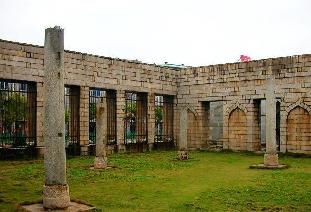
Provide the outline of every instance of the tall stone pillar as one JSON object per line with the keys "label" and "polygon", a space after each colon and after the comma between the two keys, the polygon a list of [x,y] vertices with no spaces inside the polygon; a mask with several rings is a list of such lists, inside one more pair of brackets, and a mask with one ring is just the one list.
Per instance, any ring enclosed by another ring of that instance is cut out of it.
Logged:
{"label": "tall stone pillar", "polygon": [[179,140],[179,144],[178,159],[182,160],[186,160],[188,159],[187,144],[187,138],[188,120],[188,112],[187,108],[181,108],[179,116],[180,116],[180,121],[179,126],[180,124]]}
{"label": "tall stone pillar", "polygon": [[107,157],[106,153],[107,143],[107,102],[106,98],[102,98],[102,102],[97,104],[96,107],[96,155],[94,163],[94,168],[97,169],[102,169],[107,168]]}
{"label": "tall stone pillar", "polygon": [[148,138],[149,150],[151,150],[153,149],[155,134],[155,94],[153,93],[148,93],[147,102],[147,110],[148,116],[147,114],[148,121],[147,119],[148,129],[147,127],[148,133]]}
{"label": "tall stone pillar", "polygon": [[118,90],[116,94],[116,111],[117,109],[116,115],[117,133],[117,138],[118,152],[124,152],[125,150],[124,135],[125,131],[124,127],[125,109],[125,91],[123,90]]}
{"label": "tall stone pillar", "polygon": [[45,152],[44,156],[45,174],[45,183],[43,193],[43,207],[49,209],[55,209],[68,208],[70,201],[69,192],[69,188],[66,181],[66,163],[65,142],[64,97],[64,30],[58,27],[48,28],[45,31],[45,38],[44,53],[45,55],[44,64],[44,136]]}
{"label": "tall stone pillar", "polygon": [[36,108],[37,112],[36,119],[36,130],[37,144],[36,149],[37,147],[37,154],[41,157],[45,156],[44,155],[44,149],[43,130],[43,122],[44,116],[43,118],[44,111],[43,104],[44,98],[43,100],[44,91],[43,82],[39,83],[37,83],[37,89]]}
{"label": "tall stone pillar", "polygon": [[264,165],[267,166],[277,166],[279,165],[278,160],[277,148],[276,143],[276,100],[274,92],[275,90],[275,80],[273,76],[272,76],[267,80],[266,89],[266,152],[264,156]]}
{"label": "tall stone pillar", "polygon": [[79,111],[80,119],[79,117],[80,125],[80,134],[79,132],[80,140],[80,151],[82,156],[88,155],[89,151],[88,146],[89,148],[89,87],[85,86],[81,86],[80,89],[80,100],[79,102],[80,106]]}

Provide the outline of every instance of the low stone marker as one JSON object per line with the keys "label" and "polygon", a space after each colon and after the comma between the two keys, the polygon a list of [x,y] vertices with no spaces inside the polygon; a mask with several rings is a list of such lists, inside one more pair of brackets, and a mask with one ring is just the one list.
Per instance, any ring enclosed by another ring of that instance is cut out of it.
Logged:
{"label": "low stone marker", "polygon": [[104,169],[108,167],[107,160],[107,103],[106,98],[102,98],[102,101],[96,105],[96,155],[94,163],[94,168],[97,169]]}

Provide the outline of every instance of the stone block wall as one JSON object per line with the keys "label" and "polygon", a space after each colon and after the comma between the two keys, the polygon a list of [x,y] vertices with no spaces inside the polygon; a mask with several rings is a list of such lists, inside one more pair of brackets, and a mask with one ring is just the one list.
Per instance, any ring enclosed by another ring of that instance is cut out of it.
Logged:
{"label": "stone block wall", "polygon": [[[99,88],[117,90],[116,104],[117,106],[117,144],[120,151],[124,151],[124,133],[125,101],[125,91],[144,92],[148,94],[148,142],[153,143],[154,139],[154,94],[171,95],[176,96],[177,92],[177,80],[179,77],[179,72],[173,69],[151,64],[147,64],[139,62],[98,56],[77,52],[65,51],[64,59],[65,75],[65,84],[79,86],[80,90],[79,113],[79,122],[81,154],[87,154],[89,141],[89,92],[90,88]],[[44,68],[44,47],[1,40],[0,41],[0,79],[27,81],[36,83],[37,95],[37,131],[37,147],[44,147],[43,134],[43,98],[44,90],[43,86]]]}
{"label": "stone block wall", "polygon": [[[188,147],[192,149],[209,148],[211,141],[221,144],[224,149],[255,151],[261,150],[260,137],[260,122],[258,101],[265,99],[266,91],[266,79],[274,76],[276,83],[275,95],[280,104],[280,151],[286,151],[311,154],[311,119],[311,55],[303,55],[251,61],[246,63],[235,63],[188,68],[178,70],[161,66],[113,58],[104,57],[69,51],[65,51],[65,84],[79,86],[80,90],[80,120],[80,138],[81,152],[85,152],[89,141],[88,110],[90,88],[100,88],[116,90],[117,136],[118,151],[124,151],[124,142],[125,92],[130,91],[147,93],[148,116],[148,141],[152,147],[154,132],[154,95],[174,95],[174,134],[177,145],[179,140],[179,111],[186,107],[188,112]],[[0,78],[3,79],[35,82],[37,91],[37,131],[37,143],[40,148],[44,146],[43,136],[43,104],[44,50],[42,46],[32,45],[0,40]],[[222,111],[213,107],[218,102],[222,103]],[[217,121],[219,127],[218,131],[213,130]]]}
{"label": "stone block wall", "polygon": [[[178,87],[177,99],[179,106],[186,105],[194,108],[198,111],[202,111],[200,108],[203,102],[212,103],[219,101],[223,101],[223,137],[218,141],[222,142],[224,149],[239,150],[256,151],[260,150],[260,128],[259,124],[260,120],[258,116],[259,110],[257,102],[265,98],[266,88],[266,80],[270,77],[275,77],[276,81],[276,88],[275,93],[277,100],[281,103],[280,130],[280,150],[283,152],[297,152],[310,154],[311,139],[309,131],[310,127],[307,121],[301,120],[309,120],[311,101],[311,55],[301,55],[295,56],[261,60],[244,63],[236,63],[189,68],[181,71]],[[202,140],[195,142],[203,144],[207,142],[205,129],[196,128],[196,133],[201,136]],[[297,107],[305,109],[300,109],[291,113],[290,111]],[[207,116],[206,114],[198,113],[199,116]],[[304,132],[300,136],[297,135],[298,132]],[[215,110],[210,110],[209,113],[215,112]],[[266,107],[272,107],[276,105],[269,105]]]}

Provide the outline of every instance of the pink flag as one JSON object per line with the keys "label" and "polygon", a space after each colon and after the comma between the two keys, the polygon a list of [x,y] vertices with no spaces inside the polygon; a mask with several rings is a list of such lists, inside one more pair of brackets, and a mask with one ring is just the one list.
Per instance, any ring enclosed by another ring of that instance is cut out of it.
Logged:
{"label": "pink flag", "polygon": [[240,61],[243,62],[247,62],[251,61],[251,58],[248,56],[244,55],[240,55]]}

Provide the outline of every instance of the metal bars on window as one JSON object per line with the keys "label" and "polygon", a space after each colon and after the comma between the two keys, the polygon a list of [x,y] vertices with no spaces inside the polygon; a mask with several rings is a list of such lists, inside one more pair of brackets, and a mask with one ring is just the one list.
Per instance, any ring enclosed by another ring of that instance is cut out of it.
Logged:
{"label": "metal bars on window", "polygon": [[65,95],[64,99],[65,107],[65,141],[67,152],[70,155],[80,155],[80,141],[79,143],[80,137],[80,114],[79,110],[80,98],[80,88],[77,86],[67,86],[69,85],[65,86]]}
{"label": "metal bars on window", "polygon": [[[6,158],[7,157],[14,157],[21,152],[25,154],[24,150],[30,148],[34,149],[36,145],[36,87],[35,83],[28,82],[22,81],[16,81],[4,80],[0,79],[0,147],[1,153],[0,157]],[[30,151],[30,154],[34,154],[34,152]]]}
{"label": "metal bars on window", "polygon": [[[89,140],[90,146],[94,146],[95,148],[96,139],[96,104],[100,102],[102,98],[106,98],[107,104],[107,126],[103,126],[103,127],[107,127],[107,133],[108,145],[114,145],[117,143],[116,132],[116,92],[113,90],[106,90],[98,88],[91,88],[89,92]],[[93,153],[94,149],[94,148],[91,149],[93,149],[91,154]]]}
{"label": "metal bars on window", "polygon": [[147,144],[147,94],[145,93],[127,92],[125,94],[125,123],[124,121],[125,129],[125,134],[124,136],[126,145],[130,145],[137,144],[138,151],[140,151],[143,149],[140,149],[140,144]]}
{"label": "metal bars on window", "polygon": [[155,138],[154,140],[155,144],[155,148],[163,148],[163,147],[167,149],[172,148],[174,147],[173,128],[174,113],[173,100],[173,96],[161,95],[156,95],[155,98]]}

